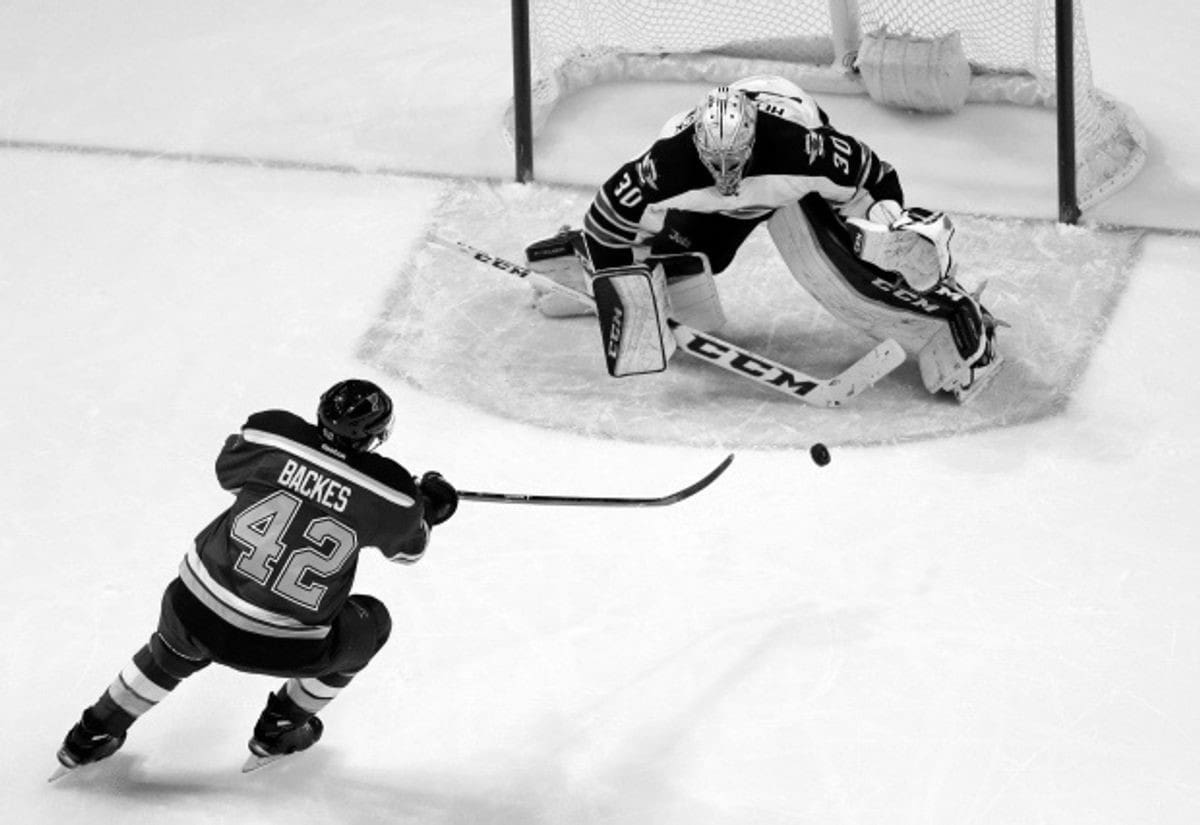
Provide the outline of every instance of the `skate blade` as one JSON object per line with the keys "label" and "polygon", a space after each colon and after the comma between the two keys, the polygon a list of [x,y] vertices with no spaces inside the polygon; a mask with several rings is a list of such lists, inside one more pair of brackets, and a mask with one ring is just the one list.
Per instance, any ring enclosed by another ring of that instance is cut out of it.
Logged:
{"label": "skate blade", "polygon": [[992,368],[986,375],[972,383],[970,387],[963,391],[955,393],[956,400],[961,404],[967,404],[984,389],[991,384],[1005,362],[1003,356],[997,355],[991,366]]}
{"label": "skate blade", "polygon": [[55,782],[75,770],[60,763],[47,780],[50,783]]}
{"label": "skate blade", "polygon": [[292,754],[278,754],[261,756],[251,753],[243,764],[241,770],[242,773],[248,773],[260,770]]}

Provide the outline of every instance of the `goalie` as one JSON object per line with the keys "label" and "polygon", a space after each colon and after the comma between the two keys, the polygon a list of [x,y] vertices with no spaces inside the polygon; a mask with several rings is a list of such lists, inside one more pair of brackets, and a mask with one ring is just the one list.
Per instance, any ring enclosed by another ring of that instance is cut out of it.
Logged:
{"label": "goalie", "polygon": [[[726,322],[713,276],[727,269],[751,232],[763,223],[793,276],[835,317],[881,341],[892,337],[917,358],[925,388],[966,401],[991,380],[1003,361],[994,348],[996,322],[979,300],[956,283],[951,248],[954,226],[945,214],[906,206],[897,171],[863,142],[832,127],[826,113],[798,86],[780,77],[756,76],[711,90],[697,107],[674,116],[646,152],[621,166],[600,188],[585,215],[582,230],[565,229],[556,236],[530,245],[526,251],[529,268],[594,296],[609,374],[617,377],[663,371],[675,348],[667,317],[712,333]],[[591,307],[556,292],[535,294],[538,310],[553,317],[591,313]]]}

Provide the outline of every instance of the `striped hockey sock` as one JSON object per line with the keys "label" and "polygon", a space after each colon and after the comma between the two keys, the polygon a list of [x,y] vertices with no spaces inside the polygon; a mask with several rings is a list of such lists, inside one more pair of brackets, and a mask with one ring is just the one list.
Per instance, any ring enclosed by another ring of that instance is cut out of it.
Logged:
{"label": "striped hockey sock", "polygon": [[164,699],[181,681],[209,664],[208,660],[192,658],[172,648],[157,631],[120,672],[97,702],[87,711],[91,721],[113,736],[123,734],[137,719]]}
{"label": "striped hockey sock", "polygon": [[351,680],[351,676],[344,674],[331,674],[315,678],[291,678],[285,683],[284,692],[297,706],[310,714],[315,715],[337,696],[340,692]]}

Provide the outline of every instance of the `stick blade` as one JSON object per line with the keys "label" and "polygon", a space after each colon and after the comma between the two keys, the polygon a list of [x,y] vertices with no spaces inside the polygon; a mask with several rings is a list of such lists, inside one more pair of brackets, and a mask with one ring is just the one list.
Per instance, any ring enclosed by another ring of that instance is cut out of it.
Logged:
{"label": "stick blade", "polygon": [[728,469],[734,458],[734,454],[732,453],[727,456],[712,470],[705,476],[687,487],[669,495],[656,499],[647,500],[647,506],[663,506],[677,503],[691,497],[709,486]]}

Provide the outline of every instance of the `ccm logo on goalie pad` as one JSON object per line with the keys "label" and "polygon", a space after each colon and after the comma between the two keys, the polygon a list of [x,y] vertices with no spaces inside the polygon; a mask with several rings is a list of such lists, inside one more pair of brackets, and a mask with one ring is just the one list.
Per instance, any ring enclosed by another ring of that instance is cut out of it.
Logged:
{"label": "ccm logo on goalie pad", "polygon": [[610,372],[616,362],[621,350],[622,321],[624,314],[620,306],[614,306],[609,320],[606,351],[606,356],[610,365]]}
{"label": "ccm logo on goalie pad", "polygon": [[876,276],[871,280],[871,285],[882,292],[893,296],[905,304],[926,314],[939,317],[945,317],[953,311],[947,309],[962,299],[963,295],[943,285],[937,287],[933,294],[948,300],[950,304],[931,301],[928,296],[917,292],[905,285],[900,278],[888,278]]}
{"label": "ccm logo on goalie pad", "polygon": [[732,351],[726,344],[695,332],[684,347],[693,354],[718,364],[722,364],[749,377],[786,390],[794,395],[802,397],[807,395],[818,386],[814,381],[799,378],[796,374],[780,366],[754,358],[742,353]]}

